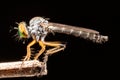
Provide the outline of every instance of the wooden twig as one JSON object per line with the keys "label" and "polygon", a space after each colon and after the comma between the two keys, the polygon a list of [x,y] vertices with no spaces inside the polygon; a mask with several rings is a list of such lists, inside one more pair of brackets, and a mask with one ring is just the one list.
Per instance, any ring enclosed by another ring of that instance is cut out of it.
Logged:
{"label": "wooden twig", "polygon": [[29,61],[25,61],[23,64],[23,61],[8,62],[0,63],[0,78],[7,78],[22,77],[27,77],[40,76],[47,75],[46,63],[45,62],[41,62],[37,60],[33,60]]}

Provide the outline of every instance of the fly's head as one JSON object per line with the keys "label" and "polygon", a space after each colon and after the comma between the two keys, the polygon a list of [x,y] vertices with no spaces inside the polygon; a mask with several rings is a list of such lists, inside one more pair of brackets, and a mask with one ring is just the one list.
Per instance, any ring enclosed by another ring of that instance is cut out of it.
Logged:
{"label": "fly's head", "polygon": [[29,38],[29,34],[27,28],[27,26],[25,22],[21,22],[19,23],[18,24],[18,34],[20,38]]}

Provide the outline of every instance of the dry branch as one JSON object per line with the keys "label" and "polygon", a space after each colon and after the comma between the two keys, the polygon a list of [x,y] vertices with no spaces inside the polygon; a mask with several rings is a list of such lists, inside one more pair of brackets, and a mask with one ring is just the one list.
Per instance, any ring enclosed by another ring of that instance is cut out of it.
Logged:
{"label": "dry branch", "polygon": [[9,62],[0,63],[0,78],[7,78],[22,77],[27,77],[40,76],[47,75],[46,63],[45,62],[41,62],[37,60],[33,60],[29,61],[25,61],[23,64],[23,61]]}

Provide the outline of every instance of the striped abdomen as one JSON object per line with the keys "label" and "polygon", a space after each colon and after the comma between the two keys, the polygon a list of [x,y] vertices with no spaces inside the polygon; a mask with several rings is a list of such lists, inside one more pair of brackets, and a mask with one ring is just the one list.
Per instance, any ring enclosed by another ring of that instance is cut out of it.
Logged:
{"label": "striped abdomen", "polygon": [[107,36],[103,36],[98,33],[100,32],[90,29],[89,29],[78,27],[67,25],[57,23],[53,23],[51,22],[50,21],[49,26],[48,28],[54,32],[67,34],[76,36],[77,37],[81,37],[82,38],[91,40],[95,42],[100,43],[108,41],[108,37]]}

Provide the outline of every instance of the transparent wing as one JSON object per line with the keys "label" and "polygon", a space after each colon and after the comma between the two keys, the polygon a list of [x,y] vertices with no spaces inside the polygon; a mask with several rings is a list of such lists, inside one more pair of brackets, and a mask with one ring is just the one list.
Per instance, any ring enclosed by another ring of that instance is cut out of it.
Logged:
{"label": "transparent wing", "polygon": [[56,29],[61,29],[59,30],[63,32],[67,30],[74,31],[82,31],[86,32],[99,34],[99,32],[95,30],[85,28],[81,27],[74,26],[63,24],[50,22],[49,25],[50,26],[54,26],[53,30]]}

